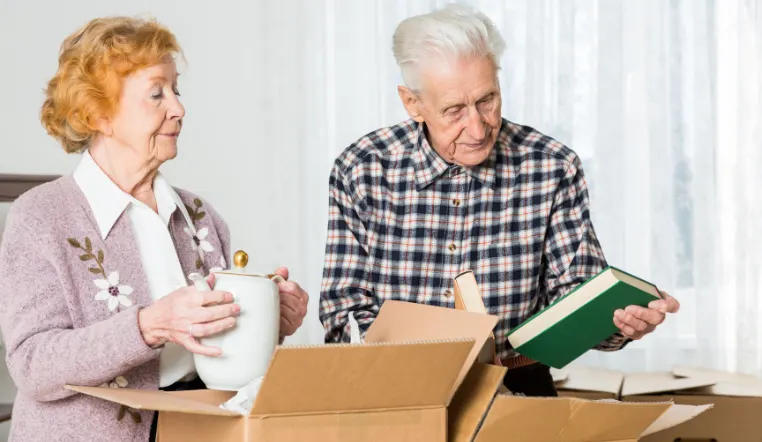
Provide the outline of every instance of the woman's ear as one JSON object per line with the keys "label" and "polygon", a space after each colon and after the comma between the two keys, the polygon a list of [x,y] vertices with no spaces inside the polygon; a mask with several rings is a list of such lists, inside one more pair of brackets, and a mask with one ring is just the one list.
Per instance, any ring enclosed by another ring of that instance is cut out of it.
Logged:
{"label": "woman's ear", "polygon": [[111,125],[109,121],[104,117],[100,117],[102,118],[98,118],[96,125],[97,130],[104,135],[109,137],[113,135],[113,130]]}

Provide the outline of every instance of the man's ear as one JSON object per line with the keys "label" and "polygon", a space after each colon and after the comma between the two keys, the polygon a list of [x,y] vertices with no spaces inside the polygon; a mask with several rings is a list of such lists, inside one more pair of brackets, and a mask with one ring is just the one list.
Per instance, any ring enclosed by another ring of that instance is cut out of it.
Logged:
{"label": "man's ear", "polygon": [[405,86],[400,85],[398,88],[398,93],[403,104],[409,116],[417,122],[421,124],[424,120],[421,114],[420,108],[422,104],[418,95]]}

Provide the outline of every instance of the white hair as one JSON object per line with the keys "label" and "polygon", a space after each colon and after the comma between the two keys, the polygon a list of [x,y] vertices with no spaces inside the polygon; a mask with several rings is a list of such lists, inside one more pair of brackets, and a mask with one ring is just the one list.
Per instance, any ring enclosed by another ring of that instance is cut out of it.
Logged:
{"label": "white hair", "polygon": [[494,62],[496,70],[500,68],[499,60],[505,49],[505,42],[494,24],[485,14],[466,5],[452,3],[443,8],[429,13],[411,17],[401,22],[397,27],[393,36],[393,52],[406,86],[413,90],[420,90],[420,73],[418,68],[425,59],[434,56],[451,58],[487,56]]}

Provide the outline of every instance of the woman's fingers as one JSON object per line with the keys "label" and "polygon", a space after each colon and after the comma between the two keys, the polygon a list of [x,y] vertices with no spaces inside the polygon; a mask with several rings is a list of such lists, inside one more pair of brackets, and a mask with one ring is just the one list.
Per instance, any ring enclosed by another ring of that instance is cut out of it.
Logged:
{"label": "woman's fingers", "polygon": [[217,304],[221,304],[230,303],[234,301],[233,295],[229,292],[217,291],[197,291],[192,304],[203,306]]}
{"label": "woman's fingers", "polygon": [[227,304],[214,305],[205,307],[198,307],[193,309],[191,314],[188,315],[189,322],[194,324],[210,322],[225,318],[236,316],[240,311],[240,305],[229,303]]}
{"label": "woman's fingers", "polygon": [[192,337],[203,337],[210,336],[231,328],[235,325],[235,318],[231,317],[228,317],[210,322],[193,324],[190,328],[189,332],[192,333]]}
{"label": "woman's fingers", "polygon": [[201,344],[197,342],[195,338],[191,336],[186,334],[184,339],[178,342],[181,345],[189,351],[193,353],[199,354],[207,356],[218,356],[222,354],[221,348],[214,347],[201,345]]}

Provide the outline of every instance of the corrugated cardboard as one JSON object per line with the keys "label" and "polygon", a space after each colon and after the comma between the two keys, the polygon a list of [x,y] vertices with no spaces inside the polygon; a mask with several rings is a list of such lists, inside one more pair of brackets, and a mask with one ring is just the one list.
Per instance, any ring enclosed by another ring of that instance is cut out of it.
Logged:
{"label": "corrugated cardboard", "polygon": [[738,375],[684,367],[677,367],[673,372],[653,373],[641,373],[626,376],[622,390],[622,400],[635,402],[650,401],[671,400],[678,404],[691,405],[712,403],[712,409],[690,421],[645,438],[643,442],[706,441],[731,442],[762,441],[762,426],[759,421],[762,414],[762,381],[748,375]]}
{"label": "corrugated cardboard", "polygon": [[452,309],[436,307],[420,304],[395,301],[385,301],[376,319],[367,332],[365,338],[365,342],[370,343],[416,341],[443,340],[469,338],[474,340],[474,345],[467,358],[463,360],[462,368],[456,380],[452,385],[452,389],[448,398],[448,403],[469,372],[488,337],[497,323],[497,317],[493,316]]}
{"label": "corrugated cardboard", "polygon": [[762,379],[752,374],[738,373],[734,373],[707,369],[687,366],[675,366],[671,371],[675,377],[689,377],[693,378],[698,377],[710,377],[719,382],[726,381],[736,383],[743,383],[748,382],[758,384],[762,382]]}
{"label": "corrugated cardboard", "polygon": [[588,367],[574,366],[569,366],[560,371],[562,376],[557,375],[554,371],[554,380],[559,396],[566,397],[573,397],[596,400],[599,399],[618,399],[624,378],[624,373],[616,371]]}
{"label": "corrugated cardboard", "polygon": [[398,442],[501,442],[509,439],[515,442],[561,441],[568,442],[597,442],[634,441],[641,435],[677,424],[704,410],[699,407],[675,407],[668,404],[631,404],[595,402],[569,398],[530,398],[496,395],[506,368],[475,361],[498,319],[494,316],[398,301],[386,301],[362,344],[334,344],[300,347],[277,347],[250,415],[244,416],[218,408],[234,393],[205,390],[186,392],[173,392],[69,386],[73,390],[134,408],[159,411],[158,442],[184,442],[209,441],[232,442],[274,441],[285,442],[391,441]]}
{"label": "corrugated cardboard", "polygon": [[[454,278],[454,297],[456,309],[483,314],[488,314],[477,282],[473,271],[468,270],[461,273]],[[481,363],[492,364],[496,361],[496,343],[494,333],[490,333],[490,335],[482,348],[477,360]]]}
{"label": "corrugated cardboard", "polygon": [[533,398],[497,395],[474,442],[495,442],[509,440],[513,442],[634,442],[645,436],[688,420],[704,411],[707,407],[681,407],[666,403],[627,404],[612,400],[600,401],[592,401],[575,398]]}
{"label": "corrugated cardboard", "polygon": [[[218,407],[234,393],[214,391],[171,392],[68,386],[73,390],[138,409],[159,411],[158,437],[160,442],[227,441],[235,442],[273,440],[282,441],[330,441],[365,440],[461,442],[471,440],[497,389],[495,384],[475,370],[468,383],[476,388],[458,395],[457,410],[448,416],[447,409],[460,385],[469,375],[479,352],[497,322],[497,317],[450,309],[389,300],[382,307],[363,344],[332,344],[302,347],[277,347],[250,415],[242,416]],[[448,440],[448,419],[457,430]],[[462,423],[457,416],[464,416]]]}

